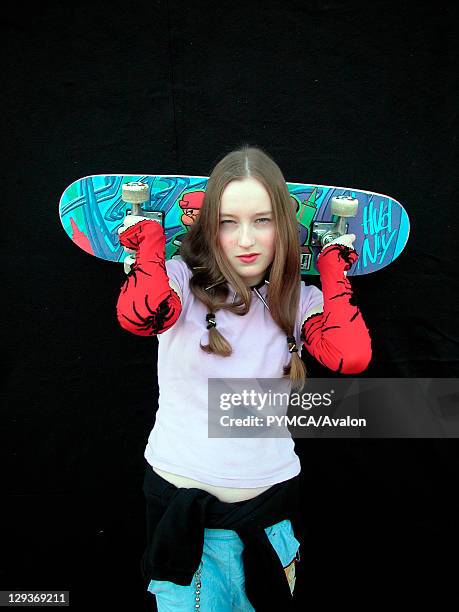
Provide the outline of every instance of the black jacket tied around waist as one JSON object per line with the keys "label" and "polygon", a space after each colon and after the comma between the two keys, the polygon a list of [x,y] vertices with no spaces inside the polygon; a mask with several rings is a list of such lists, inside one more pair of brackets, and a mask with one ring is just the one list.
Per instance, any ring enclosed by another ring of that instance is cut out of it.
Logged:
{"label": "black jacket tied around waist", "polygon": [[186,586],[191,584],[194,575],[198,568],[203,552],[204,528],[234,530],[242,540],[244,547],[242,555],[245,575],[245,590],[249,600],[257,612],[269,612],[274,609],[288,610],[292,609],[292,596],[282,564],[264,529],[285,519],[291,520],[295,535],[302,544],[304,537],[304,528],[299,511],[299,475],[287,481],[273,485],[269,489],[252,499],[232,503],[222,502],[206,491],[196,488],[179,488],[164,479],[149,466],[146,470],[143,489],[146,498],[147,520],[147,546],[142,559],[142,571],[145,580],[163,580]]}

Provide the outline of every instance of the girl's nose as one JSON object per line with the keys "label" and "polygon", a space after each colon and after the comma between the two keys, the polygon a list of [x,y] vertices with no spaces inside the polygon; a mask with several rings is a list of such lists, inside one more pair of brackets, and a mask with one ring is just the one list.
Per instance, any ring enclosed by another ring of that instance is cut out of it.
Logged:
{"label": "girl's nose", "polygon": [[241,229],[239,233],[239,245],[244,246],[249,246],[253,244],[254,242],[254,238],[253,231],[249,228],[241,228]]}

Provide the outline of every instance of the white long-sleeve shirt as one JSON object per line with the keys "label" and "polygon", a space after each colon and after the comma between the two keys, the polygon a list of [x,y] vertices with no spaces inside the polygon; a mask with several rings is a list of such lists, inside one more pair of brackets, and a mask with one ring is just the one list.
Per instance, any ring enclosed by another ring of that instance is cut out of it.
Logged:
{"label": "white long-sleeve shirt", "polygon": [[[154,426],[149,436],[145,451],[145,458],[154,468],[219,487],[238,488],[267,487],[294,477],[300,472],[300,463],[291,437],[208,438],[208,378],[282,378],[283,368],[291,359],[285,334],[273,320],[266,305],[267,284],[253,293],[250,311],[242,317],[223,309],[216,312],[217,328],[232,346],[233,352],[228,358],[206,353],[198,346],[208,344],[208,333],[206,320],[207,308],[189,290],[189,282],[192,272],[183,260],[176,258],[166,261],[166,270],[172,286],[179,292],[182,304],[180,317],[170,329],[158,335],[158,361],[159,405]],[[301,281],[301,292],[294,333],[299,350],[301,346],[300,333],[304,314],[323,302],[322,291]],[[228,302],[233,302],[234,290],[230,287]]]}

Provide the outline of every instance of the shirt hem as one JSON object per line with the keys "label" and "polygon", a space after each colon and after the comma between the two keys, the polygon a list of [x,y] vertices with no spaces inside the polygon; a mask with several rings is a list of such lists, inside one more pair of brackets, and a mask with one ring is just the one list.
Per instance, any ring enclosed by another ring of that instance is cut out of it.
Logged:
{"label": "shirt hem", "polygon": [[148,451],[148,446],[144,454],[145,459],[149,463],[151,467],[156,467],[177,475],[187,477],[201,482],[205,484],[230,488],[254,488],[274,485],[291,479],[301,473],[301,467],[298,456],[296,462],[283,471],[271,476],[263,478],[250,478],[244,479],[227,476],[218,476],[191,470],[159,459]]}

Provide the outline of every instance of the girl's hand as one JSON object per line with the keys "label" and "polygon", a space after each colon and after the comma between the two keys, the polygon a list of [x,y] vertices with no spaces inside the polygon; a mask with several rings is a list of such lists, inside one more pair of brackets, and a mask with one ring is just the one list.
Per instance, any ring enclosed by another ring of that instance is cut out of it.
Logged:
{"label": "girl's hand", "polygon": [[[356,234],[346,234],[339,236],[333,240],[323,247],[319,254],[319,257],[330,245],[342,245],[354,250],[355,252],[355,248],[353,244],[356,238]],[[342,272],[346,278],[347,275],[347,271]],[[354,257],[358,257],[354,251]]]}
{"label": "girl's hand", "polygon": [[[126,256],[123,262],[124,268],[124,272],[128,275],[132,267],[136,260],[134,255],[130,254],[130,255]],[[130,249],[125,249],[126,251],[130,251],[131,253],[135,253],[135,251]]]}
{"label": "girl's hand", "polygon": [[323,247],[322,251],[329,246],[335,244],[341,244],[350,248],[355,248],[352,243],[356,240],[356,235],[354,234],[345,234],[336,238],[332,241],[328,243],[325,247]]}
{"label": "girl's hand", "polygon": [[[124,219],[122,225],[117,229],[118,235],[120,235],[134,225],[144,220],[148,220],[148,218],[143,216],[135,215],[127,215]],[[137,250],[124,247],[125,251],[130,254],[135,254]]]}

